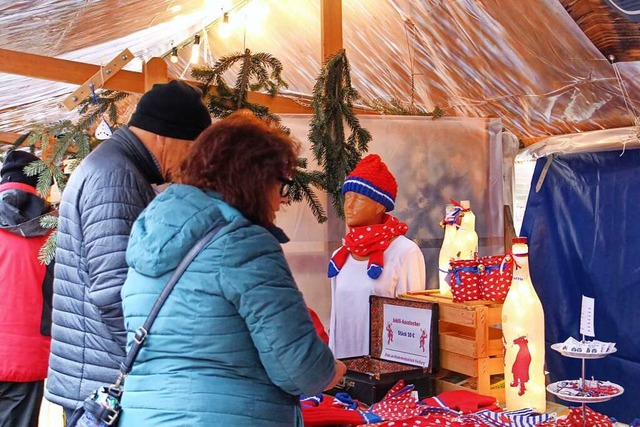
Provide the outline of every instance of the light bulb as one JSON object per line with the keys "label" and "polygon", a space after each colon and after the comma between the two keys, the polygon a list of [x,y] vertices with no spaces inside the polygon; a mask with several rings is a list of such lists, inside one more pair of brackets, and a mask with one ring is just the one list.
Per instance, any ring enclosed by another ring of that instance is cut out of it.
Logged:
{"label": "light bulb", "polygon": [[171,52],[170,59],[171,63],[178,63],[179,59],[178,54],[177,47],[173,47]]}
{"label": "light bulb", "polygon": [[200,38],[200,35],[195,35],[194,40],[192,47],[191,60],[189,61],[193,64],[194,64],[198,63],[199,59]]}

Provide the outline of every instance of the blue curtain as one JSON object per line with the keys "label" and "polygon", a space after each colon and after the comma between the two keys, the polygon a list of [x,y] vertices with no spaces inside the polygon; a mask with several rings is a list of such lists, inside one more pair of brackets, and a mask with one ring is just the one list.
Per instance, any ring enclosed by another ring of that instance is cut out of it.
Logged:
{"label": "blue curtain", "polygon": [[[565,341],[570,336],[580,340],[580,312],[582,295],[595,298],[595,339],[617,343],[617,352],[603,359],[586,360],[586,377],[612,381],[625,388],[624,394],[607,402],[588,404],[594,410],[628,423],[640,415],[640,150],[628,150],[621,156],[621,151],[565,155],[555,155],[547,170],[538,192],[536,187],[549,158],[541,158],[537,162],[520,235],[528,237],[532,280],[544,307],[547,345],[546,360],[551,382],[567,379],[578,379],[581,374],[581,360],[564,357],[548,347],[552,344]],[[576,406],[580,404],[558,401],[568,406]]]}

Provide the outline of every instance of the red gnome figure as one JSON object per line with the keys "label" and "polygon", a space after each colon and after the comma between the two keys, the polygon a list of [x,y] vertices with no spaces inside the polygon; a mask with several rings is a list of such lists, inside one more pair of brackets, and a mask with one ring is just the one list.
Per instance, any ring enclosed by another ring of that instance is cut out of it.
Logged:
{"label": "red gnome figure", "polygon": [[525,335],[513,340],[513,343],[518,345],[519,349],[512,367],[513,381],[510,385],[512,387],[519,387],[518,395],[522,396],[526,392],[525,383],[529,381],[529,368],[531,361],[531,355],[528,346],[528,341]]}
{"label": "red gnome figure", "polygon": [[426,339],[428,335],[425,329],[421,329],[421,335],[419,339],[419,347],[424,353],[425,351],[425,345]]}
{"label": "red gnome figure", "polygon": [[387,337],[387,343],[388,345],[392,343],[394,335],[391,322],[388,322],[387,327],[386,325]]}

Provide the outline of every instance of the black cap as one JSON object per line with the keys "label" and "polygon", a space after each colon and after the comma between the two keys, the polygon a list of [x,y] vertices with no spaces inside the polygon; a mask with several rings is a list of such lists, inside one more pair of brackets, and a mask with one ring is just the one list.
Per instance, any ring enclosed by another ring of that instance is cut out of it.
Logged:
{"label": "black cap", "polygon": [[156,84],[142,96],[129,122],[129,126],[133,126],[162,136],[187,140],[195,140],[201,132],[211,124],[211,117],[202,100],[202,91],[199,89],[179,80],[174,80],[165,84]]}
{"label": "black cap", "polygon": [[23,169],[32,162],[39,160],[37,156],[25,151],[14,150],[7,154],[7,155],[0,170],[0,184],[3,184],[7,182],[17,182],[26,184],[37,188],[38,176],[29,176],[25,175]]}

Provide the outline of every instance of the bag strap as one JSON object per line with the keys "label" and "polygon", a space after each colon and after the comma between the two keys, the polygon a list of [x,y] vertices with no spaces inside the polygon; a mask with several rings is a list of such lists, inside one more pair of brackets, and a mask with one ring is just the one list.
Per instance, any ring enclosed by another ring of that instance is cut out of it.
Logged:
{"label": "bag strap", "polygon": [[160,294],[151,311],[143,325],[136,330],[132,346],[128,352],[125,359],[120,366],[120,374],[118,380],[116,381],[115,388],[119,387],[125,376],[129,373],[145,339],[160,310],[180,278],[193,260],[202,250],[218,233],[227,224],[223,222],[211,230],[191,248],[176,268],[174,272]]}

